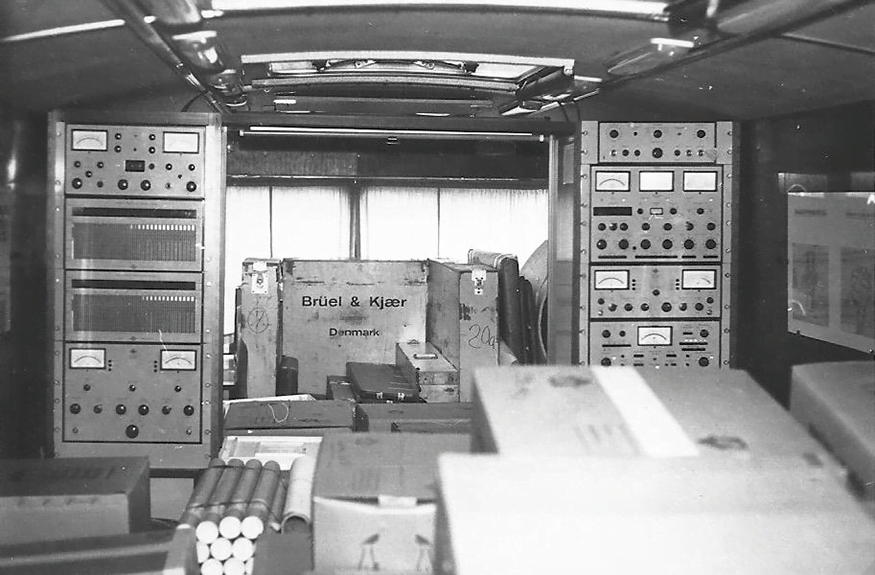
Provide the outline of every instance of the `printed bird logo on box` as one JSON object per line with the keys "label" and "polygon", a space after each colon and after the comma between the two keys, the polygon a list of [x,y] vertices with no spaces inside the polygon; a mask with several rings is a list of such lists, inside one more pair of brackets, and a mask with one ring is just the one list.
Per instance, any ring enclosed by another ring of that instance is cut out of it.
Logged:
{"label": "printed bird logo on box", "polygon": [[[362,541],[361,546],[361,552],[357,567],[358,570],[380,571],[380,564],[377,558],[377,554],[376,549],[380,539],[380,533],[375,533]],[[413,538],[419,551],[416,562],[415,571],[428,573],[432,571],[433,557],[433,550],[431,540],[423,535],[416,534]]]}

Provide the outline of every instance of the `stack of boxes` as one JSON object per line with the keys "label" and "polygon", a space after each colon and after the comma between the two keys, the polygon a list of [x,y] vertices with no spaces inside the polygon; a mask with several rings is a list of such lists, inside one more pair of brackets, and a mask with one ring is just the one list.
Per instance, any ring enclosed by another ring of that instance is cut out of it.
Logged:
{"label": "stack of boxes", "polygon": [[562,572],[617,573],[652,571],[670,573],[863,573],[875,563],[875,524],[842,483],[843,474],[827,452],[742,371],[723,370],[706,378],[678,369],[589,368],[552,366],[485,369],[476,373],[472,437],[475,455],[440,458],[440,495],[437,518],[435,571],[443,574]]}

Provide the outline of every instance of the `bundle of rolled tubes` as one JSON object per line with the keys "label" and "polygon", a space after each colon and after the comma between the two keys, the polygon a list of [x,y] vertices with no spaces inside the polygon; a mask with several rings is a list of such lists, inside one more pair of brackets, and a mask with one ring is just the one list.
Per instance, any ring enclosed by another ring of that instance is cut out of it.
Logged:
{"label": "bundle of rolled tubes", "polygon": [[288,479],[274,460],[263,463],[255,458],[244,463],[239,458],[226,461],[215,457],[201,476],[195,487],[179,522],[180,526],[189,526],[195,529],[198,560],[202,575],[243,575],[252,573],[256,540],[268,528],[277,531],[281,529]]}

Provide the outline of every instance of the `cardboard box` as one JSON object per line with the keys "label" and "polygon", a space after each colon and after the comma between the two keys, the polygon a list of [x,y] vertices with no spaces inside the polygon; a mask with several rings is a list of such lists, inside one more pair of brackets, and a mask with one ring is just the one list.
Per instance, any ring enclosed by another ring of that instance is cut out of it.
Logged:
{"label": "cardboard box", "polygon": [[833,472],[802,457],[738,460],[711,458],[651,459],[524,458],[449,454],[440,457],[440,499],[436,528],[436,572],[454,575],[560,573],[584,573],[591,575],[639,573],[694,575],[870,573],[875,560],[875,524],[837,482]]}
{"label": "cardboard box", "polygon": [[425,340],[434,344],[451,364],[459,369],[460,387],[460,401],[470,401],[474,369],[498,365],[499,351],[498,310],[498,276],[496,270],[483,265],[447,263],[429,260],[429,272],[428,303]]}
{"label": "cardboard box", "polygon": [[831,458],[799,425],[795,420],[742,370],[721,370],[706,374],[668,368],[637,371],[628,367],[599,367],[543,366],[494,368],[477,372],[472,443],[476,451],[585,457],[647,456],[658,457],[695,456],[747,458],[753,456],[794,456],[809,452],[827,461]]}
{"label": "cardboard box", "polygon": [[255,551],[252,575],[298,575],[308,572],[313,568],[312,549],[312,539],[309,533],[303,533],[294,531],[286,533],[277,533],[271,530],[267,530],[258,539]]}
{"label": "cardboard box", "polygon": [[242,264],[242,283],[240,287],[240,306],[237,316],[237,330],[239,337],[237,352],[237,381],[242,397],[264,397],[276,395],[277,362],[281,350],[279,272],[280,260],[248,258]]}
{"label": "cardboard box", "polygon": [[147,530],[150,526],[151,518],[149,480],[149,459],[144,457],[73,458],[16,460],[0,460],[0,539],[5,545],[80,537],[114,535]]}
{"label": "cardboard box", "polygon": [[460,387],[458,369],[449,362],[432,343],[424,342],[413,342],[398,342],[396,349],[396,358],[395,363],[407,380],[419,386],[420,390],[419,397],[429,403],[452,402],[459,402]]}
{"label": "cardboard box", "polygon": [[790,410],[792,415],[848,468],[852,481],[865,495],[867,499],[875,500],[875,364],[871,361],[856,361],[852,362],[833,362],[792,366],[791,379]]}
{"label": "cardboard box", "polygon": [[471,420],[473,412],[473,404],[469,402],[459,402],[461,403],[413,404],[360,404],[357,409],[356,426],[356,431],[391,432],[394,423],[400,423],[407,420],[423,421],[428,420]]}
{"label": "cardboard box", "polygon": [[328,374],[345,373],[345,366],[348,361],[383,363],[393,363],[395,358],[395,345],[398,341],[425,340],[425,317],[427,268],[423,261],[337,261],[283,260],[283,355],[296,358],[299,365],[298,393],[321,393]]}
{"label": "cardboard box", "polygon": [[[257,459],[264,463],[271,461],[278,463],[281,469],[286,471],[290,470],[294,460],[303,455],[317,457],[323,436],[253,436],[227,436],[220,450],[219,457],[226,461],[230,459],[239,459],[245,463],[251,459]],[[346,430],[338,430],[342,433]]]}
{"label": "cardboard box", "polygon": [[6,546],[0,546],[0,573],[7,575],[71,575],[75,574],[104,575],[192,575],[199,572],[195,548],[195,534],[193,528],[181,528],[149,531],[131,534],[81,538]]}
{"label": "cardboard box", "polygon": [[236,402],[230,403],[225,417],[224,428],[227,434],[231,434],[233,430],[256,430],[263,435],[273,431],[290,431],[295,433],[303,429],[319,429],[344,428],[350,430],[354,429],[355,405],[347,401],[335,400],[298,401],[277,398],[273,398],[268,400]]}
{"label": "cardboard box", "polygon": [[468,451],[469,438],[454,435],[391,434],[358,433],[360,434],[326,436],[320,449],[314,478],[313,495],[314,562],[316,569],[406,570],[427,573],[432,572],[432,562],[437,476],[437,458],[440,453]]}

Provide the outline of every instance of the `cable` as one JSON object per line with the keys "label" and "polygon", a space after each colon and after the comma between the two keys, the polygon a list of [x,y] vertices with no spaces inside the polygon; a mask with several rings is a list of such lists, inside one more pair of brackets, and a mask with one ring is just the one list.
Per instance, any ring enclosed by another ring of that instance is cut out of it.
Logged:
{"label": "cable", "polygon": [[192,98],[182,107],[181,112],[188,112],[190,107],[200,98],[208,94],[208,90],[204,90],[197,94]]}

